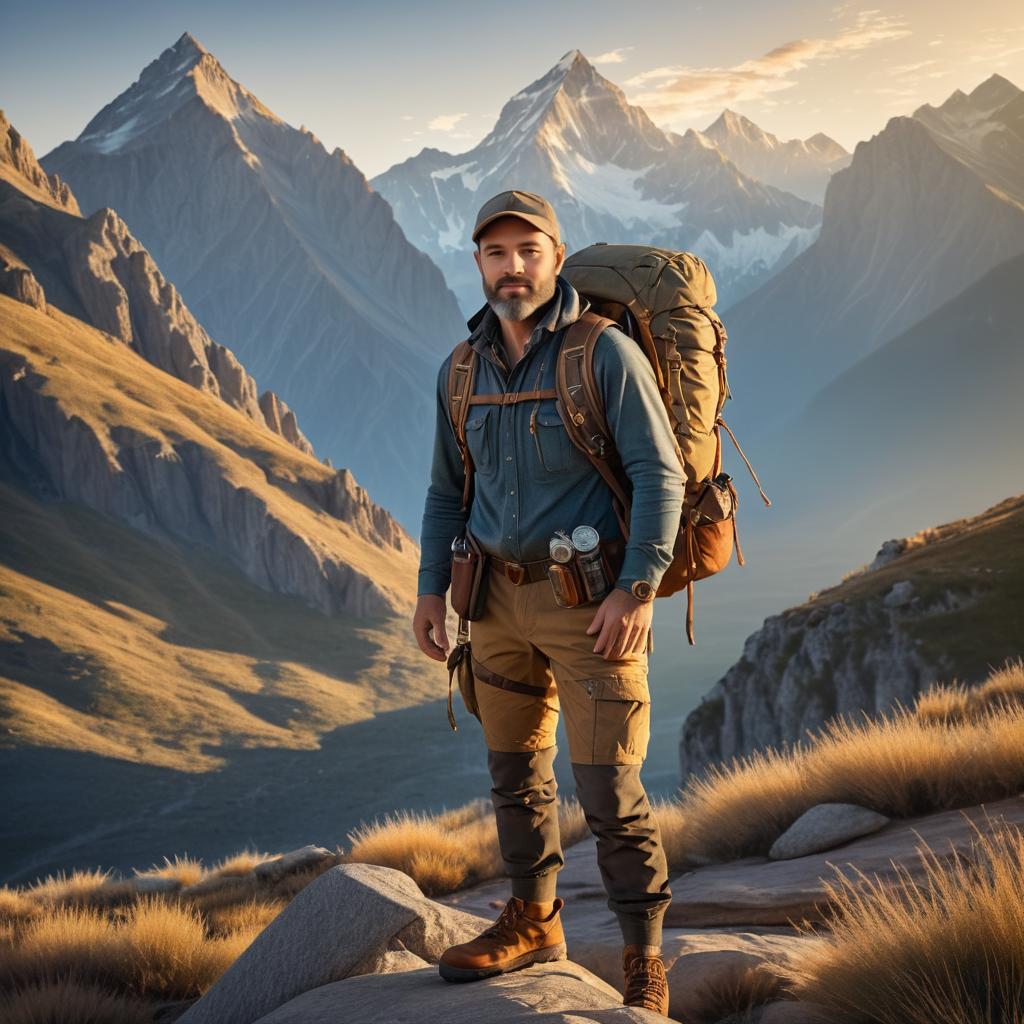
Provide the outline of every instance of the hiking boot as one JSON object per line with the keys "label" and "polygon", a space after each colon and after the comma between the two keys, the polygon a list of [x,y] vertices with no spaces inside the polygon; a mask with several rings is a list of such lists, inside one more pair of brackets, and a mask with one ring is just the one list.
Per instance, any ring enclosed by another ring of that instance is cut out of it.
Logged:
{"label": "hiking boot", "polygon": [[534,963],[566,959],[567,950],[559,913],[565,901],[556,897],[552,912],[542,920],[526,916],[526,904],[519,897],[511,897],[497,920],[477,937],[467,942],[449,947],[441,956],[438,966],[441,977],[450,982],[473,981],[519,969]]}
{"label": "hiking boot", "polygon": [[669,1008],[669,998],[668,987],[664,964],[660,955],[643,955],[642,947],[625,946],[623,957],[624,989],[623,1005],[646,1008],[667,1016]]}

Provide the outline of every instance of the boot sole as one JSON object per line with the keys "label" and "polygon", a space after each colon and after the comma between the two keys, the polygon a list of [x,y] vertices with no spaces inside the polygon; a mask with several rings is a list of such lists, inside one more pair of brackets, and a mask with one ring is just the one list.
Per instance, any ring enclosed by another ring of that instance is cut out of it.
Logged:
{"label": "boot sole", "polygon": [[528,952],[502,964],[478,969],[454,967],[439,961],[438,968],[441,977],[450,982],[469,982],[484,979],[524,968],[536,963],[545,963],[567,959],[567,946],[565,942]]}

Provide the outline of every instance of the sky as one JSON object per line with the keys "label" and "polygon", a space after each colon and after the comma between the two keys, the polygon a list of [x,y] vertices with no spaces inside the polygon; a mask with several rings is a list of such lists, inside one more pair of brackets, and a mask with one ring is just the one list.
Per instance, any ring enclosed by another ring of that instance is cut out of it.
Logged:
{"label": "sky", "polygon": [[882,129],[889,118],[944,99],[956,88],[969,91],[995,71],[1024,88],[1024,4],[1019,0],[915,0],[893,3],[721,0],[696,3],[647,0],[641,8],[607,0],[494,3],[481,0],[323,2],[319,0],[154,3],[149,0],[33,0],[32,4],[0,0],[0,107],[40,156],[78,133],[95,113],[138,78],[142,68],[186,31],[191,32],[233,76],[287,122],[313,131],[329,150],[339,146],[369,178],[429,146],[455,153],[466,151],[488,134],[506,100],[544,73],[574,47],[665,129],[704,128],[727,106],[784,139],[825,132],[849,149]]}

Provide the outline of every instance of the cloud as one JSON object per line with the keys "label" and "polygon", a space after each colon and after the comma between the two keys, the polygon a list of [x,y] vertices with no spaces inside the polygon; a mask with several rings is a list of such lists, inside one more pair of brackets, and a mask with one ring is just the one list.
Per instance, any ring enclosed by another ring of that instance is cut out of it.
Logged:
{"label": "cloud", "polygon": [[631,96],[629,102],[642,105],[651,116],[690,117],[745,101],[762,100],[771,93],[789,89],[796,85],[795,74],[811,65],[868,48],[880,43],[909,35],[910,31],[902,21],[874,10],[858,12],[849,26],[833,37],[800,39],[787,42],[763,55],[730,67],[658,67],[636,75],[624,82],[625,86],[638,87],[656,83],[652,89]]}
{"label": "cloud", "polygon": [[410,121],[414,119],[414,117],[415,116],[406,114],[407,115],[401,115],[400,119],[404,121]]}
{"label": "cloud", "polygon": [[938,62],[934,59],[929,59],[909,64],[895,66],[889,69],[893,73],[899,75],[907,75],[936,63]]}
{"label": "cloud", "polygon": [[616,64],[624,62],[625,58],[624,54],[635,47],[631,45],[617,48],[593,57],[589,58],[591,64]]}
{"label": "cloud", "polygon": [[441,115],[433,118],[428,124],[428,129],[433,131],[448,132],[452,132],[461,120],[469,115],[464,112],[459,114]]}

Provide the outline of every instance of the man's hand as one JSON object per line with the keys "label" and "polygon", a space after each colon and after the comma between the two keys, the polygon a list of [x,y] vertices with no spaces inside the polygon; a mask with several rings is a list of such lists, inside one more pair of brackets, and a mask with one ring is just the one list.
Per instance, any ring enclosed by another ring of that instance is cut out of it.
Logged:
{"label": "man's hand", "polygon": [[449,643],[446,632],[446,602],[443,596],[425,593],[418,598],[413,621],[413,629],[416,640],[421,650],[431,659],[442,662],[446,661],[449,650]]}
{"label": "man's hand", "polygon": [[600,604],[594,617],[586,632],[591,634],[600,631],[593,653],[603,653],[604,660],[620,660],[633,653],[641,653],[648,648],[648,636],[653,616],[653,602],[642,602],[621,588],[613,588]]}

